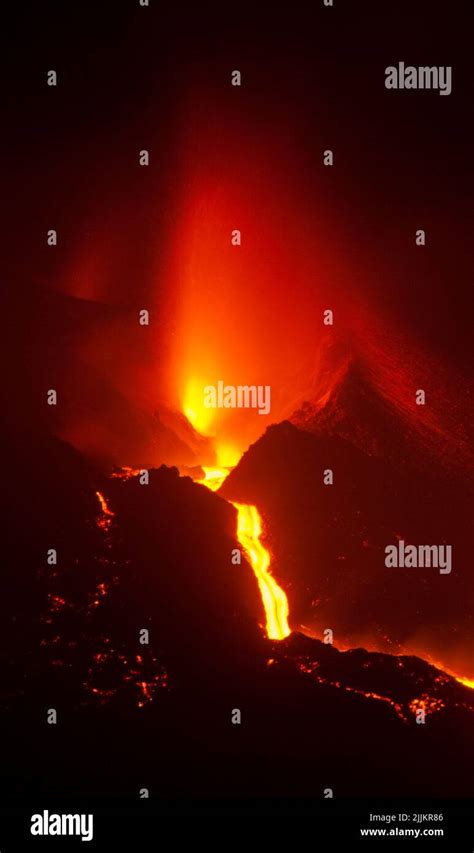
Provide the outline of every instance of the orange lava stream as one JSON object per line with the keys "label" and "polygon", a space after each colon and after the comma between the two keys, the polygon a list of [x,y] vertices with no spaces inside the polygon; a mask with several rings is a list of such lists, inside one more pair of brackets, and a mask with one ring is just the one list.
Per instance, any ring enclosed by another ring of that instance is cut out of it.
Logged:
{"label": "orange lava stream", "polygon": [[[249,558],[258,583],[266,616],[266,626],[267,636],[271,639],[282,640],[291,633],[288,623],[289,608],[286,594],[279,586],[269,571],[270,561],[270,555],[267,549],[261,544],[262,524],[260,515],[256,506],[232,502],[238,513],[237,536],[239,542]],[[205,477],[197,481],[215,492],[221,485],[230,471],[227,469],[221,469],[203,468]]]}

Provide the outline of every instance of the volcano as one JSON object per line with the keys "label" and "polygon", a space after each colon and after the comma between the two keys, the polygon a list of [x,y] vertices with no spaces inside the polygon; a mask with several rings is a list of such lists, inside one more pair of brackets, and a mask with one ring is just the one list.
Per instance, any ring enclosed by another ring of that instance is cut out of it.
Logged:
{"label": "volcano", "polygon": [[[361,475],[372,485],[395,475],[391,466],[363,453],[342,438],[316,436],[285,422],[272,428],[252,447],[216,493],[170,467],[152,469],[146,486],[129,470],[107,476],[66,443],[49,437],[2,435],[8,466],[2,511],[8,520],[8,597],[2,598],[3,657],[8,687],[1,704],[12,726],[25,725],[25,754],[49,765],[42,788],[57,797],[65,784],[84,796],[92,794],[88,760],[90,742],[99,742],[103,766],[93,784],[126,798],[143,784],[143,754],[149,755],[145,778],[153,791],[170,796],[200,792],[200,796],[311,795],[332,788],[340,795],[441,795],[453,792],[454,776],[458,793],[472,791],[474,693],[455,678],[414,655],[386,654],[362,649],[338,651],[338,639],[367,626],[363,616],[371,605],[375,632],[394,630],[389,616],[404,588],[401,581],[368,599],[368,590],[379,582],[379,545],[389,531],[379,502],[385,490],[370,498],[360,484]],[[289,598],[292,634],[281,642],[266,639],[264,611],[256,580],[245,556],[237,566],[230,559],[237,546],[237,510],[222,496],[229,492],[240,500],[258,500],[265,523],[265,544],[271,543],[272,571]],[[329,457],[352,485],[349,497],[320,491],[317,470]],[[36,789],[13,745],[6,748],[3,765],[26,801]],[[405,600],[404,631],[413,634],[413,597],[429,611],[424,585],[447,579],[426,577],[423,584],[410,577],[410,606]],[[26,518],[32,518],[37,546],[18,563],[17,553]],[[37,708],[57,708],[62,725],[45,729]],[[415,751],[428,773],[407,777],[406,767]],[[334,630],[334,645],[317,640],[318,626]],[[49,565],[45,554],[55,545],[58,564]],[[357,774],[347,772],[346,754],[358,765]],[[361,589],[356,580],[357,569],[368,575]],[[55,496],[54,532],[51,528],[51,496]],[[241,713],[241,726],[231,723],[236,709]],[[284,535],[277,535],[279,519],[285,517]],[[415,722],[420,709],[426,716],[425,726]],[[402,478],[397,494],[408,502]],[[453,754],[451,740],[455,729],[457,748]],[[149,642],[139,642],[145,628]],[[316,590],[322,605],[314,608]],[[307,530],[316,531],[314,546]],[[385,595],[392,605],[384,609]]]}
{"label": "volcano", "polygon": [[[25,849],[31,815],[94,815],[99,849],[113,848],[101,822],[133,820],[130,849],[139,849],[146,816],[155,845],[162,815],[213,813],[236,815],[294,806],[309,813],[319,842],[323,815],[330,816],[333,843],[345,819],[359,823],[346,848],[373,819],[366,798],[396,798],[373,809],[403,826],[404,813],[445,814],[446,842],[457,850],[449,831],[451,811],[439,799],[474,797],[474,634],[470,507],[474,489],[471,302],[472,288],[469,175],[473,155],[465,127],[472,48],[463,16],[431,2],[302,3],[297,9],[253,3],[218,9],[151,2],[12,4],[4,49],[10,74],[3,119],[7,141],[1,305],[5,377],[0,384],[2,473],[3,579],[0,612],[2,803],[18,822],[9,847],[0,813],[0,849]],[[401,58],[410,63],[453,63],[452,92],[445,98],[427,90],[386,90],[383,71]]]}
{"label": "volcano", "polygon": [[[36,784],[28,772],[30,758],[49,767],[43,790],[60,797],[64,785],[88,797],[96,785],[126,799],[143,785],[143,755],[148,755],[147,784],[162,795],[241,796],[313,796],[333,788],[340,795],[440,796],[471,791],[473,697],[471,587],[468,576],[469,534],[465,508],[472,496],[470,460],[458,415],[437,401],[436,414],[417,411],[405,394],[406,384],[389,382],[386,365],[358,357],[346,347],[323,347],[314,395],[299,403],[288,419],[269,426],[231,470],[200,466],[215,458],[211,439],[200,435],[181,413],[164,405],[143,407],[135,387],[111,379],[105,363],[98,363],[94,335],[120,336],[125,317],[98,304],[37,290],[22,332],[27,338],[36,312],[44,314],[39,359],[17,365],[25,382],[40,387],[51,374],[63,398],[59,413],[44,412],[38,399],[22,399],[2,434],[5,480],[1,506],[7,529],[6,594],[1,603],[3,660],[7,677],[1,705],[11,727],[26,732],[21,760],[13,743],[5,749],[6,796],[33,798]],[[400,541],[417,544],[449,543],[454,551],[452,573],[444,576],[431,567],[388,569],[383,549]],[[87,759],[91,742],[101,743],[102,769],[92,784]],[[59,323],[71,344],[63,362],[53,331]],[[423,779],[405,773],[414,752],[427,771]],[[44,728],[43,713],[52,708],[59,712],[61,726]],[[346,754],[357,762],[357,776],[347,772]],[[275,601],[281,614],[273,624],[269,614]],[[81,409],[85,387],[90,397],[87,410]],[[34,431],[27,426],[29,419],[42,426]],[[450,748],[454,730],[459,749]],[[242,724],[231,722],[237,710]]]}

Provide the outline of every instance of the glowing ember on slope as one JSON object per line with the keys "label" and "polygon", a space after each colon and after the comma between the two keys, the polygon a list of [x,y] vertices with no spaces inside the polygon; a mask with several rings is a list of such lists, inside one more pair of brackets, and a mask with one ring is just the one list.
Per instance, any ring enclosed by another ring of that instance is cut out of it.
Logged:
{"label": "glowing ember on slope", "polygon": [[123,466],[123,467],[114,471],[111,475],[112,478],[117,479],[127,480],[134,476],[140,475],[140,469],[135,469],[128,466]]}
{"label": "glowing ember on slope", "polygon": [[101,517],[97,521],[97,526],[105,531],[109,529],[111,522],[111,518],[116,514],[109,509],[107,502],[105,498],[101,492],[97,491],[96,496],[98,497],[102,513]]}
{"label": "glowing ember on slope", "polygon": [[109,584],[102,582],[97,585],[95,592],[92,595],[92,599],[89,605],[88,604],[88,609],[97,608],[100,604],[100,599],[108,594]]}
{"label": "glowing ember on slope", "polygon": [[297,663],[298,670],[306,675],[312,675],[319,684],[325,685],[336,688],[365,697],[366,698],[384,702],[390,705],[398,716],[406,723],[407,718],[403,711],[402,705],[389,697],[378,694],[374,692],[365,691],[359,688],[348,685],[343,685],[340,681],[336,681],[314,674],[319,667],[319,663],[305,658],[299,660]]}
{"label": "glowing ember on slope", "polygon": [[[269,571],[270,561],[270,554],[261,543],[262,525],[260,515],[255,506],[232,502],[238,513],[237,538],[248,556],[258,583],[265,611],[267,636],[271,639],[282,640],[291,633],[288,623],[289,608],[286,594],[279,586]],[[215,492],[221,486],[229,472],[227,468],[203,468],[205,477],[196,481]]]}
{"label": "glowing ember on slope", "polygon": [[50,605],[50,611],[57,612],[67,604],[64,598],[58,595],[53,595],[49,594],[48,597]]}
{"label": "glowing ember on slope", "polygon": [[[150,656],[146,662],[141,655],[136,655],[131,658],[123,652],[110,648],[93,655],[93,665],[89,666],[87,679],[83,684],[83,689],[102,705],[123,693],[123,686],[127,686],[128,695],[138,709],[154,701],[157,691],[168,688],[168,676],[166,671],[155,656]],[[112,681],[114,687],[109,687]]]}
{"label": "glowing ember on slope", "polygon": [[[446,703],[441,697],[436,695],[436,690],[431,694],[426,691],[419,696],[409,701],[398,702],[390,696],[371,690],[366,690],[349,684],[345,684],[340,680],[335,680],[316,674],[320,666],[319,662],[304,656],[299,656],[296,661],[299,671],[306,675],[312,676],[317,683],[342,690],[372,700],[388,704],[402,721],[406,723],[421,710],[427,715],[437,713],[446,708]],[[444,685],[445,681],[450,681],[441,676],[435,679],[436,684]],[[463,703],[453,702],[454,707],[470,707]]]}
{"label": "glowing ember on slope", "polygon": [[425,714],[432,713],[440,710],[445,707],[445,704],[438,698],[425,693],[419,697],[415,698],[409,705],[410,710],[415,714],[420,710],[424,711]]}

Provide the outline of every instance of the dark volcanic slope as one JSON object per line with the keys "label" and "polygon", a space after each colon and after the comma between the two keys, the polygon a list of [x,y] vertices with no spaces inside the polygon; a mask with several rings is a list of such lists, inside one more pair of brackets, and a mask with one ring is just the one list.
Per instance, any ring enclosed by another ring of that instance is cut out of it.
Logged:
{"label": "dark volcanic slope", "polygon": [[[247,452],[221,488],[222,495],[236,501],[255,503],[264,514],[267,542],[273,554],[273,570],[289,594],[291,624],[309,626],[320,638],[325,627],[333,630],[336,645],[358,645],[399,652],[401,643],[411,652],[430,652],[432,657],[464,675],[472,657],[473,637],[471,560],[469,526],[466,519],[467,493],[458,482],[443,478],[440,470],[427,469],[423,476],[380,456],[372,456],[340,436],[305,432],[286,422],[268,429],[264,436]],[[441,575],[436,568],[385,568],[385,547],[401,539],[414,544],[452,544],[454,566],[450,575]],[[334,485],[324,485],[323,471],[333,469]]]}
{"label": "dark volcanic slope", "polygon": [[[30,677],[45,698],[54,665],[63,680],[71,668],[71,700],[78,704],[95,654],[112,656],[145,654],[148,648],[139,645],[139,630],[149,628],[155,653],[159,650],[171,665],[174,681],[219,677],[255,659],[261,640],[262,607],[253,573],[246,563],[235,567],[230,558],[235,545],[236,513],[232,506],[189,479],[179,477],[177,470],[164,467],[150,472],[150,484],[141,486],[136,477],[129,480],[104,478],[71,447],[58,439],[27,435],[3,436],[5,485],[2,494],[2,514],[6,524],[4,581],[6,593],[1,600],[2,647],[8,649],[16,663],[15,673],[26,686]],[[57,551],[57,564],[48,564],[47,554],[52,547]],[[14,695],[18,684],[7,681],[7,692]],[[94,675],[94,685],[100,688],[100,665]],[[103,511],[98,492],[108,505]]]}
{"label": "dark volcanic slope", "polygon": [[[433,378],[434,365],[430,370],[426,363],[418,371],[416,362],[408,369],[402,370],[396,361],[390,361],[382,349],[372,354],[372,363],[368,365],[367,360],[346,356],[346,361],[335,375],[334,383],[323,399],[305,402],[291,417],[290,421],[297,427],[318,435],[338,435],[370,455],[377,455],[416,474],[447,479],[460,478],[460,473],[474,475],[474,460],[472,448],[472,431],[473,411],[469,388],[454,398],[447,376]],[[416,405],[415,393],[420,384],[425,385],[426,405]],[[450,384],[457,382],[462,387],[462,377],[453,377]]]}
{"label": "dark volcanic slope", "polygon": [[[121,795],[134,801],[143,784],[158,796],[194,795],[321,795],[325,787],[333,787],[337,795],[469,793],[472,787],[473,734],[470,692],[416,659],[404,660],[404,670],[394,669],[396,658],[357,652],[341,655],[318,641],[294,635],[282,644],[265,641],[258,626],[263,614],[256,583],[248,563],[233,567],[229,556],[235,544],[235,511],[224,500],[169,468],[150,471],[150,485],[142,487],[135,479],[104,479],[71,448],[57,439],[3,435],[6,475],[2,509],[6,524],[5,594],[1,599],[3,685],[1,699],[4,723],[10,733],[2,755],[3,800],[38,803],[38,791],[105,796]],[[423,701],[427,710],[426,725],[416,725],[414,713]],[[46,711],[57,709],[57,726],[46,725]],[[424,774],[407,773],[415,754]],[[46,551],[57,548],[57,566],[47,564]],[[150,633],[149,645],[139,644],[139,631],[145,627]],[[231,724],[233,708],[242,711],[241,726]],[[97,490],[106,502],[101,508]]]}

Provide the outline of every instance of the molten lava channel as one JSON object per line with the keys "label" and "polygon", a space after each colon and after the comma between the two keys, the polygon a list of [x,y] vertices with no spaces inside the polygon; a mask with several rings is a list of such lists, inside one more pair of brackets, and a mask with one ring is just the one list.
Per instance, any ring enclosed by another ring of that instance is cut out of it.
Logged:
{"label": "molten lava channel", "polygon": [[[249,559],[257,580],[266,616],[266,630],[268,638],[279,640],[283,639],[291,633],[288,623],[289,608],[286,594],[279,586],[269,570],[271,558],[269,553],[260,540],[262,533],[262,523],[260,515],[256,506],[231,502],[238,512],[237,535],[238,540]],[[197,481],[214,492],[220,487],[229,473],[229,469],[217,468],[203,468],[205,477]]]}
{"label": "molten lava channel", "polygon": [[291,633],[288,623],[289,608],[286,594],[279,586],[269,571],[270,555],[261,542],[262,527],[260,514],[255,506],[232,502],[238,513],[237,537],[248,556],[257,579],[266,615],[267,634],[270,639],[283,639]]}

